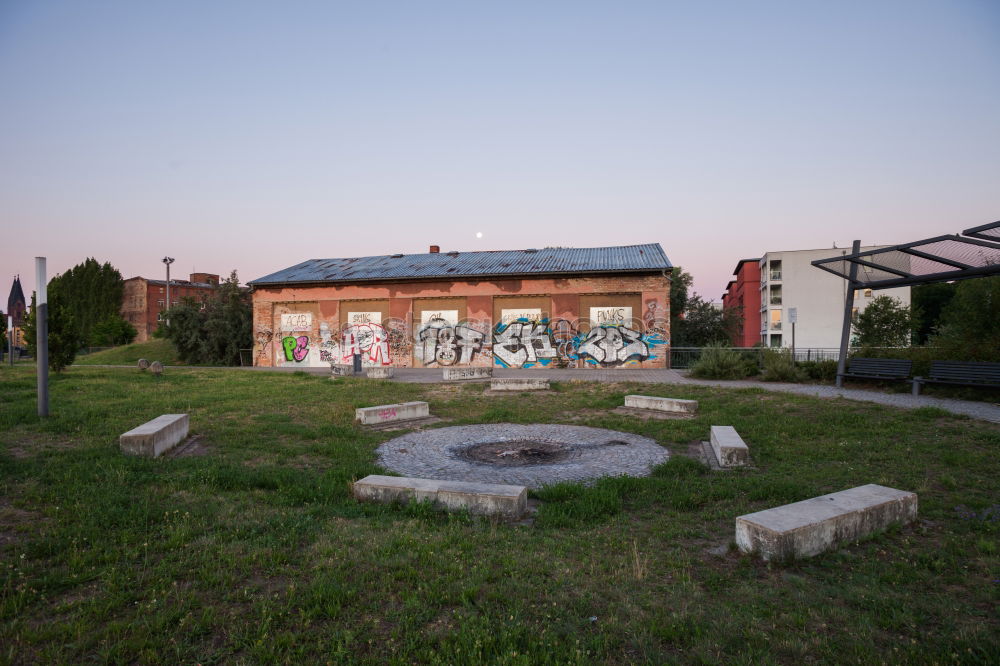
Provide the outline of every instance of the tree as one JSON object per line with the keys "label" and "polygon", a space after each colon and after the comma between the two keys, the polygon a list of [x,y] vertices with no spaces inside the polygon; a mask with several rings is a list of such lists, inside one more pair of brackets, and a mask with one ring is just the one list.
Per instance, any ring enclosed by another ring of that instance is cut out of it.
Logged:
{"label": "tree", "polygon": [[690,274],[686,272],[679,266],[675,266],[672,271],[670,281],[670,315],[671,335],[674,340],[674,344],[676,344],[677,327],[680,320],[688,305],[689,293],[693,278]]}
{"label": "tree", "polygon": [[122,328],[119,320],[123,321],[120,315],[124,286],[120,272],[107,262],[100,264],[93,258],[88,258],[84,262],[53,278],[49,283],[48,290],[50,302],[58,301],[69,310],[75,321],[82,339],[86,342],[97,344],[92,337],[95,327],[105,322],[112,328]]}
{"label": "tree", "polygon": [[[59,372],[73,363],[77,352],[83,343],[73,315],[69,308],[62,302],[61,297],[54,298],[50,295],[48,302],[46,319],[48,331],[47,341],[48,357],[48,365],[54,371]],[[36,313],[35,296],[33,293],[31,307],[24,324],[24,337],[31,355],[37,359],[36,336]]]}
{"label": "tree", "polygon": [[249,292],[239,286],[238,274],[234,270],[228,279],[221,284],[216,292],[202,302],[187,298],[164,313],[164,319],[169,319],[170,325],[164,328],[165,336],[172,342],[182,360],[189,363],[228,365],[239,365],[239,349],[252,348],[252,308]]}
{"label": "tree", "polygon": [[935,284],[920,285],[913,287],[911,291],[911,302],[913,307],[915,339],[916,344],[926,344],[939,325],[943,310],[953,298],[957,288],[957,283],[933,283]]}
{"label": "tree", "polygon": [[112,346],[129,344],[134,340],[138,333],[136,329],[124,318],[118,316],[106,319],[96,324],[91,332],[90,343],[96,346]]}
{"label": "tree", "polygon": [[0,350],[7,350],[9,342],[7,339],[7,325],[6,316],[1,309],[0,312],[0,338],[2,338],[2,341],[0,341]]}
{"label": "tree", "polygon": [[712,345],[729,345],[731,340],[742,325],[742,314],[740,308],[721,309],[704,300],[696,293],[689,298],[682,318],[678,319],[672,330],[673,345],[681,347],[702,347]]}
{"label": "tree", "polygon": [[856,316],[853,321],[854,345],[864,347],[898,347],[910,345],[914,322],[911,308],[895,298],[883,295],[872,300],[865,309]]}
{"label": "tree", "polygon": [[1000,275],[961,281],[956,287],[954,296],[942,311],[937,335],[931,338],[931,344],[942,349],[942,353],[950,360],[964,360],[1000,362]]}

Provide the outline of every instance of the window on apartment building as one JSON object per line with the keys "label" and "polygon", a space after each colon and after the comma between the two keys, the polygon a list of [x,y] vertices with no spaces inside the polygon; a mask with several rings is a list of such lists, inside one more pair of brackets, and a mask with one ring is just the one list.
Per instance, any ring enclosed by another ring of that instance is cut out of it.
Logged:
{"label": "window on apartment building", "polygon": [[158,299],[157,304],[160,309],[163,309],[165,304],[165,301],[163,300],[159,300]]}
{"label": "window on apartment building", "polygon": [[782,264],[781,260],[773,260],[769,262],[770,264],[770,279],[774,280],[778,280],[782,279]]}
{"label": "window on apartment building", "polygon": [[857,307],[853,307],[852,310],[851,315],[852,321],[857,319],[857,317],[859,312],[859,308]]}
{"label": "window on apartment building", "polygon": [[159,288],[159,293],[164,293],[164,288],[162,287]]}
{"label": "window on apartment building", "polygon": [[869,288],[864,290],[864,296],[867,298],[871,298],[873,293],[872,289]]}
{"label": "window on apartment building", "polygon": [[769,336],[769,343],[771,347],[781,348],[782,344],[782,336],[779,334]]}
{"label": "window on apartment building", "polygon": [[770,328],[773,330],[782,330],[781,310],[771,310],[770,313]]}
{"label": "window on apartment building", "polygon": [[769,303],[772,305],[782,305],[782,295],[781,286],[772,286],[770,290],[770,294]]}

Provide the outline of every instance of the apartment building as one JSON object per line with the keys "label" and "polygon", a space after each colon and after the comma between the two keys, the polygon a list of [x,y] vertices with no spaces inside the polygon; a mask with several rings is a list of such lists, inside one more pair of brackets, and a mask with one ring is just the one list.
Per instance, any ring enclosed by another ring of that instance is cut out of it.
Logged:
{"label": "apartment building", "polygon": [[722,308],[727,309],[738,308],[742,324],[739,331],[734,331],[731,343],[737,347],[750,347],[756,345],[761,339],[760,319],[761,315],[760,258],[740,259],[733,273],[736,279],[729,282],[726,291],[722,296]]}
{"label": "apartment building", "polygon": [[[143,342],[149,340],[162,319],[162,312],[169,307],[166,302],[167,283],[163,280],[149,279],[140,276],[124,280],[123,300],[121,311],[122,317],[131,323],[137,330],[136,342]],[[180,303],[182,299],[191,298],[201,301],[216,291],[219,285],[219,274],[192,273],[189,280],[170,279],[170,307]]]}

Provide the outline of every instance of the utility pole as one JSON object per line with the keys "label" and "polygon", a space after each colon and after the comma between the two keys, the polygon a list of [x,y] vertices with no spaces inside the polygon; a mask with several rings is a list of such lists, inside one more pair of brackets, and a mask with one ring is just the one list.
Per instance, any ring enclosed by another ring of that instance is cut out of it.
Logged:
{"label": "utility pole", "polygon": [[[840,389],[843,385],[843,375],[846,371],[846,366],[852,323],[852,314],[854,302],[854,293],[857,287],[857,278],[858,264],[852,261],[850,266],[845,301],[844,315],[836,381],[836,387]],[[854,240],[851,253],[854,256],[860,252],[860,240]]]}
{"label": "utility pole", "polygon": [[36,257],[36,309],[35,313],[36,333],[37,396],[38,404],[38,415],[43,417],[49,415],[48,376],[48,337],[47,302],[46,257]]}
{"label": "utility pole", "polygon": [[[170,295],[170,265],[174,262],[174,258],[168,257],[164,257],[162,261],[166,266],[166,309],[169,310],[171,306]],[[169,327],[169,320],[168,317],[165,321],[167,327]]]}

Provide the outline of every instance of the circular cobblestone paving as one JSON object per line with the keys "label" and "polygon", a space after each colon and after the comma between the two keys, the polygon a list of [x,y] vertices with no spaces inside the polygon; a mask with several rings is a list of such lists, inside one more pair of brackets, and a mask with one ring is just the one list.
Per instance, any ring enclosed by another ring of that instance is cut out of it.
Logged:
{"label": "circular cobblestone paving", "polygon": [[387,469],[406,476],[420,478],[520,485],[535,488],[554,483],[584,481],[606,476],[647,476],[653,466],[666,461],[670,453],[652,439],[624,432],[579,426],[542,424],[483,424],[449,427],[415,432],[384,442],[377,450],[380,464]]}

